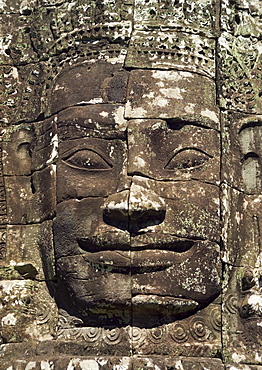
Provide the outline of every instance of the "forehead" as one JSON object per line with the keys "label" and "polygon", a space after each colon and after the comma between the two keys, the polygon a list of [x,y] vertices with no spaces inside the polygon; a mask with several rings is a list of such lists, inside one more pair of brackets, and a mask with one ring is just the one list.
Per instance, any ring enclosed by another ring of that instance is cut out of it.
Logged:
{"label": "forehead", "polygon": [[214,128],[218,128],[219,120],[218,110],[216,106],[216,90],[215,83],[209,78],[193,73],[178,71],[146,70],[133,70],[130,74],[127,93],[127,100],[125,114],[127,118],[160,118],[169,119],[180,118],[193,120],[197,117],[204,123],[205,121]]}
{"label": "forehead", "polygon": [[[52,105],[53,112],[60,112],[68,108],[75,109],[70,113],[83,117],[86,113],[85,125],[90,126],[95,121],[97,126],[108,126],[109,122],[119,124],[119,120],[123,121],[131,119],[180,119],[191,122],[196,122],[215,129],[219,129],[219,116],[216,104],[216,87],[214,81],[198,74],[180,71],[144,70],[140,69],[127,72],[119,65],[113,65],[105,62],[92,65],[82,64],[63,72],[58,78],[53,88]],[[67,114],[62,114],[64,118]]]}

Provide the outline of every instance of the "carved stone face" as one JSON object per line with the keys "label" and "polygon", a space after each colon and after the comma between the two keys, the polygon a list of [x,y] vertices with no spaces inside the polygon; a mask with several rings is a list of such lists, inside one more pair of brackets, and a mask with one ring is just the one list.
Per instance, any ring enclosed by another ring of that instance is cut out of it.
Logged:
{"label": "carved stone face", "polygon": [[[215,87],[213,81],[205,77],[187,72],[134,70],[129,73],[114,65],[100,63],[92,66],[84,65],[76,66],[59,77],[54,88],[53,99],[53,112],[57,114],[57,124],[59,136],[59,160],[57,164],[57,215],[54,222],[56,264],[60,287],[56,298],[60,306],[78,315],[88,324],[111,321],[120,324],[151,325],[147,317],[158,317],[158,322],[172,321],[192,314],[213,301],[220,294],[219,202],[220,146],[219,123],[215,98]],[[71,295],[71,305],[65,304]]]}

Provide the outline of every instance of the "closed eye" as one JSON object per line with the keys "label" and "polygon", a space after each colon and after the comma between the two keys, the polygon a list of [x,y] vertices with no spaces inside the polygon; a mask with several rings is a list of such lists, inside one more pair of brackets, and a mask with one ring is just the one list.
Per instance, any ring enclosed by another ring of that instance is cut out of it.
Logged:
{"label": "closed eye", "polygon": [[173,155],[164,168],[169,171],[176,170],[187,170],[200,168],[208,162],[213,157],[201,150],[193,148],[187,148],[181,150],[175,154]]}
{"label": "closed eye", "polygon": [[75,152],[64,158],[63,157],[63,162],[74,168],[80,169],[83,170],[100,170],[98,171],[111,169],[113,166],[101,156],[101,155],[94,151],[89,149],[83,149]]}

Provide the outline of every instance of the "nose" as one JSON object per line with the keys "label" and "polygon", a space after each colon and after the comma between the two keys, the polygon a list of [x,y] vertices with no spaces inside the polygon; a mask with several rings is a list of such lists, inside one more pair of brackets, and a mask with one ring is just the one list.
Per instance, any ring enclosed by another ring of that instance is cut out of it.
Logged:
{"label": "nose", "polygon": [[151,190],[143,187],[143,186],[132,183],[130,190],[126,190],[109,196],[104,206],[104,213],[103,211],[104,222],[120,229],[126,230],[133,234],[137,233],[138,231],[147,227],[160,224],[164,221],[166,210],[164,200]]}

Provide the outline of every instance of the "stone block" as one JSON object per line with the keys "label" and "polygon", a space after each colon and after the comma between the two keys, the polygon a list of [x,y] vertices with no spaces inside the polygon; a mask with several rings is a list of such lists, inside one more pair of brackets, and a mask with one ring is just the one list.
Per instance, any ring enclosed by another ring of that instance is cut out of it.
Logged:
{"label": "stone block", "polygon": [[[18,27],[18,34],[14,33],[11,43],[7,36],[7,51],[12,57],[12,65],[0,67],[3,74],[2,81],[3,86],[2,105],[2,114],[1,121],[4,126],[14,124],[18,124],[22,122],[32,122],[41,117],[41,96],[43,93],[43,88],[47,82],[46,67],[46,63],[30,63],[30,61],[35,60],[35,54],[30,45],[28,33],[29,28],[28,25],[24,25],[20,30]],[[26,64],[28,60],[30,64]],[[21,67],[20,63],[24,64]],[[22,41],[24,37],[26,40]]]}
{"label": "stone block", "polygon": [[34,130],[34,126],[29,124],[29,125],[12,126],[6,130],[3,139],[2,148],[3,152],[2,156],[3,168],[3,174],[8,176],[15,175],[21,176],[22,175],[30,175],[32,170],[32,144],[35,138]]}
{"label": "stone block", "polygon": [[36,282],[31,280],[3,280],[0,282],[1,306],[1,311],[0,315],[1,319],[1,340],[5,343],[14,343],[36,341],[50,340],[54,338],[57,319],[57,308],[48,291],[45,283]]}
{"label": "stone block", "polygon": [[112,103],[124,103],[126,100],[126,89],[128,76],[128,72],[121,69],[121,65],[117,64],[110,64],[106,62],[101,62],[94,64],[85,64],[73,66],[58,77],[53,88],[51,107],[53,113],[58,112],[65,108],[81,104]]}
{"label": "stone block", "polygon": [[191,121],[176,120],[168,122],[161,119],[135,119],[128,122],[128,173],[132,174],[135,173],[143,175],[156,180],[187,180],[191,179],[204,181],[218,185],[220,180],[220,136],[218,132],[207,127],[199,127],[196,121]]}
{"label": "stone block", "polygon": [[126,138],[125,133],[127,126],[127,122],[124,118],[124,110],[125,106],[120,104],[105,104],[101,105],[97,104],[92,104],[85,106],[77,106],[66,109],[60,112],[55,119],[57,123],[59,139],[59,142],[74,139],[89,138],[112,139],[120,139],[124,140]]}
{"label": "stone block", "polygon": [[222,116],[222,180],[228,184],[248,194],[260,194],[262,191],[261,175],[262,171],[259,159],[261,156],[261,143],[262,131],[261,122],[262,116],[249,114],[226,112]]}
{"label": "stone block", "polygon": [[[170,70],[175,69],[193,72],[197,72],[209,77],[215,78],[215,43],[214,39],[180,31],[169,29],[162,32],[152,26],[153,30],[136,30],[132,33],[125,64],[126,67],[141,68],[150,68]],[[150,28],[150,24],[147,24],[145,28]],[[161,28],[163,25],[163,20],[161,20]],[[193,58],[196,63],[191,63]],[[150,5],[145,8],[149,9]]]}
{"label": "stone block", "polygon": [[239,191],[228,186],[223,186],[222,205],[223,224],[222,237],[224,242],[223,251],[223,260],[227,263],[237,266],[246,266],[257,267],[261,264],[260,247],[261,214],[261,209],[262,195],[247,195]]}
{"label": "stone block", "polygon": [[9,265],[14,267],[18,273],[20,273],[21,277],[26,279],[49,280],[53,279],[54,275],[54,261],[52,245],[53,244],[52,227],[52,221],[46,221],[41,224],[27,225],[7,225],[7,237],[5,261],[5,266]]}
{"label": "stone block", "polygon": [[[225,268],[225,284],[223,304],[223,357],[225,362],[235,363],[237,370],[239,365],[249,363],[257,366],[262,364],[261,350],[262,346],[261,336],[262,332],[261,318],[262,314],[261,279],[261,268],[241,267],[229,267]],[[244,370],[246,365],[242,365]]]}
{"label": "stone block", "polygon": [[211,0],[207,0],[200,3],[197,1],[190,1],[190,3],[177,2],[173,3],[173,2],[168,3],[164,0],[159,1],[155,0],[145,1],[147,0],[140,0],[135,3],[134,14],[134,29],[143,29],[154,30],[158,28],[172,29],[177,28],[180,30],[186,30],[192,28],[195,32],[197,31],[210,36],[214,35],[217,24],[219,14],[217,1]]}
{"label": "stone block", "polygon": [[[220,106],[226,109],[254,114],[262,114],[262,100],[260,90],[262,80],[262,76],[260,67],[261,63],[261,55],[260,51],[262,44],[259,36],[261,31],[260,17],[251,15],[249,11],[246,12],[247,17],[243,17],[244,13],[242,9],[235,16],[238,21],[238,24],[232,22],[236,29],[232,32],[222,32],[218,41],[218,53],[219,57],[218,66],[220,72],[219,95]],[[239,35],[237,30],[244,30],[244,35],[240,33]],[[251,37],[252,33],[256,35]]]}
{"label": "stone block", "polygon": [[220,359],[202,358],[189,357],[185,358],[181,357],[163,357],[159,356],[151,357],[140,357],[136,356],[133,361],[133,369],[136,370],[144,369],[153,370],[203,370],[201,369],[210,370],[216,369],[219,370],[224,370],[224,367]]}
{"label": "stone block", "polygon": [[55,194],[54,190],[55,182],[55,167],[51,165],[40,171],[36,171],[30,176],[6,176],[5,179],[6,199],[7,205],[7,216],[9,224],[15,224],[38,223],[54,215],[55,205]]}
{"label": "stone block", "polygon": [[[156,70],[131,70],[128,86],[126,109],[125,114],[126,118],[161,118],[172,119],[177,118],[186,120],[191,118],[213,128],[219,128],[219,117],[218,110],[215,104],[216,98],[215,83],[209,78],[188,72]],[[199,91],[201,91],[201,99],[199,99]]]}

